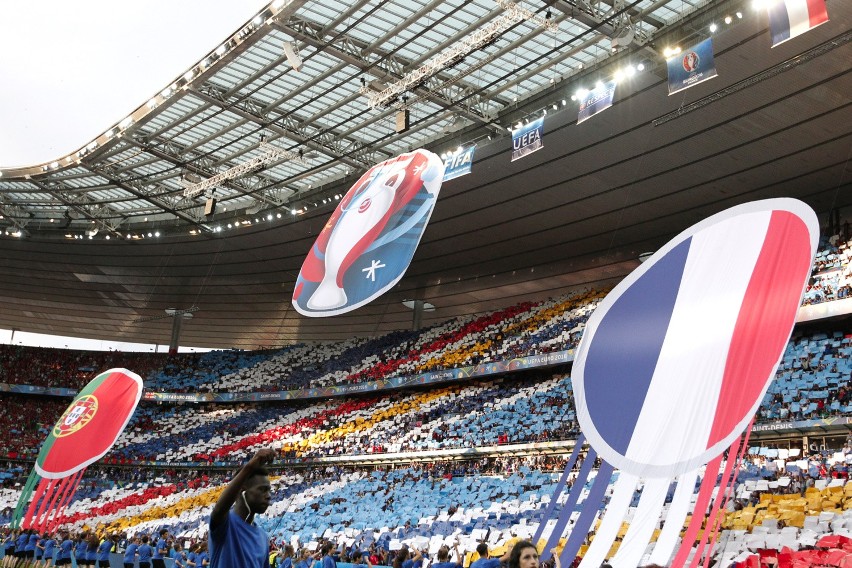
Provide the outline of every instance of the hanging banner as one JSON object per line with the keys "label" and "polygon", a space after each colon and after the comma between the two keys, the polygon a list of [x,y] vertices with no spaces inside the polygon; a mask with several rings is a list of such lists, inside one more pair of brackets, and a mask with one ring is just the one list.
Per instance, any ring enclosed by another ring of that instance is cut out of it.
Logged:
{"label": "hanging banner", "polygon": [[784,0],[768,3],[769,25],[773,48],[808,31],[813,28],[829,20],[824,0]]}
{"label": "hanging banner", "polygon": [[612,105],[616,83],[615,81],[611,81],[604,84],[601,84],[586,94],[580,102],[577,125],[608,108]]}
{"label": "hanging banner", "polygon": [[447,181],[471,173],[473,157],[476,147],[474,144],[466,149],[462,149],[448,156],[444,162],[445,170],[443,181]]}
{"label": "hanging banner", "polygon": [[712,38],[708,38],[684,52],[666,60],[668,75],[668,94],[671,95],[717,76],[713,55]]}
{"label": "hanging banner", "polygon": [[379,163],[368,170],[345,195],[320,233],[302,265],[293,294],[292,303],[297,311],[305,316],[326,317],[346,313],[370,302],[394,286],[403,276],[425,231],[440,189],[444,173],[444,165],[439,156],[425,150],[419,149]]}
{"label": "hanging banner", "polygon": [[522,158],[543,148],[543,126],[544,118],[542,117],[518,129],[513,131],[512,136],[513,148],[511,162]]}

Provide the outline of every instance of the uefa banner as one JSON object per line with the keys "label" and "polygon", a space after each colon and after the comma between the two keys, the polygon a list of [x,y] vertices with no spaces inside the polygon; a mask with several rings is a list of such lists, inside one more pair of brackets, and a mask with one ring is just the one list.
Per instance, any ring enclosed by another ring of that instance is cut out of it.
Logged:
{"label": "uefa banner", "polygon": [[711,38],[707,38],[698,44],[679,54],[667,60],[668,82],[668,94],[671,95],[717,76],[714,60],[712,42]]}
{"label": "uefa banner", "polygon": [[512,132],[512,137],[513,146],[511,162],[522,158],[543,148],[543,126],[544,118],[542,117]]}
{"label": "uefa banner", "polygon": [[613,102],[615,88],[616,84],[614,80],[603,84],[601,84],[587,93],[580,103],[577,124],[581,123],[611,106]]}
{"label": "uefa banner", "polygon": [[470,173],[472,168],[472,162],[476,146],[474,145],[464,149],[462,149],[448,156],[444,161],[445,169],[443,181],[447,181]]}

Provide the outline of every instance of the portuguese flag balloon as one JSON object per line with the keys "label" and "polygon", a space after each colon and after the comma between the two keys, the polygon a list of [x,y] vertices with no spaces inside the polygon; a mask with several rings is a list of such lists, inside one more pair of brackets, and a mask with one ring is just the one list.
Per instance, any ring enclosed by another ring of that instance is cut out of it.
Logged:
{"label": "portuguese flag balloon", "polygon": [[[128,423],[141,397],[143,385],[139,375],[125,369],[111,369],[98,375],[80,391],[53,427],[41,448],[33,470],[21,495],[14,517],[13,525],[42,530],[53,526],[73,495],[86,467],[99,459],[109,451]],[[29,506],[23,515],[28,501]]]}

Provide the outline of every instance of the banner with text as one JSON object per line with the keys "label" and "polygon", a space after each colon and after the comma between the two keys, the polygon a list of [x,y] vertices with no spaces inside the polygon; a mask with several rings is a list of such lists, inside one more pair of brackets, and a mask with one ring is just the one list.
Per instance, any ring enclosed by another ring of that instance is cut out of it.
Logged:
{"label": "banner with text", "polygon": [[476,146],[474,145],[465,149],[461,149],[447,156],[444,161],[445,169],[443,181],[447,181],[470,173],[472,168],[472,161]]}
{"label": "banner with text", "polygon": [[608,108],[613,104],[614,92],[616,84],[614,80],[609,82],[600,84],[592,90],[587,92],[580,102],[577,125]]}
{"label": "banner with text", "polygon": [[544,118],[542,117],[513,131],[512,136],[513,148],[511,162],[522,158],[543,148],[543,126]]}
{"label": "banner with text", "polygon": [[668,83],[668,90],[669,96],[673,94],[713,78],[717,76],[713,55],[712,38],[708,38],[682,53],[667,59]]}

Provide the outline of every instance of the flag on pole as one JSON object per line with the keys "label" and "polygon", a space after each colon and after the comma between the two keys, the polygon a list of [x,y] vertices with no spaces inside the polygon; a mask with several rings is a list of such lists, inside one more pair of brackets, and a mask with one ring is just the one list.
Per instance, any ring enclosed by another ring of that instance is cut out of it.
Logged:
{"label": "flag on pole", "polygon": [[772,38],[772,48],[784,42],[796,37],[829,20],[824,0],[780,0],[770,3],[768,8],[769,16],[769,25]]}

